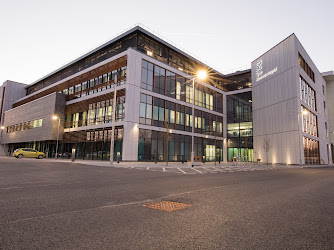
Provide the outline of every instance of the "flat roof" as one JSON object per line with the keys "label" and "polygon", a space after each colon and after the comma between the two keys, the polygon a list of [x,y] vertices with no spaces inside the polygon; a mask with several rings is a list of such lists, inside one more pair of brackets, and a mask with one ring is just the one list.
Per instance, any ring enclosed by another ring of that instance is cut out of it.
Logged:
{"label": "flat roof", "polygon": [[148,31],[144,28],[139,25],[141,24],[137,24],[135,27],[131,28],[119,35],[105,43],[88,52],[74,60],[68,63],[57,69],[28,85],[25,87],[27,88],[37,83],[58,72],[88,56],[109,45],[117,41],[134,32],[139,31],[154,39],[168,47],[185,56],[209,68],[214,72],[222,76],[224,76],[225,75],[215,69],[211,66],[196,58],[188,53],[185,52],[179,48],[166,41],[154,34]]}
{"label": "flat roof", "polygon": [[334,71],[329,71],[325,72],[321,73],[321,74],[326,81],[330,81],[334,80]]}

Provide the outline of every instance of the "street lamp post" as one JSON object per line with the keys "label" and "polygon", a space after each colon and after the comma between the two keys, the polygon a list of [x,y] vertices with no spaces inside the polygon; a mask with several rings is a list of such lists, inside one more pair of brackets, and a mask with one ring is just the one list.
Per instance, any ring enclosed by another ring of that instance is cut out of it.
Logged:
{"label": "street lamp post", "polygon": [[194,135],[195,117],[195,112],[194,108],[195,98],[195,79],[197,78],[202,80],[206,78],[207,76],[207,75],[206,71],[202,70],[201,71],[200,70],[194,78],[193,76],[192,83],[192,87],[193,91],[192,96],[192,143],[191,160],[191,166],[194,167]]}
{"label": "street lamp post", "polygon": [[110,147],[110,165],[113,166],[114,146],[115,122],[116,104],[117,88],[116,90],[117,84],[117,73],[115,74],[114,85],[114,94],[113,105],[112,122],[112,131]]}
{"label": "street lamp post", "polygon": [[6,145],[2,143],[2,138],[3,132],[5,128],[4,126],[1,126],[1,134],[0,141],[2,145],[3,156],[5,156],[5,152],[4,145]]}
{"label": "street lamp post", "polygon": [[192,143],[191,160],[191,166],[194,167],[194,128],[195,118],[194,120],[195,114],[194,107],[195,97],[194,99],[195,95],[195,78],[193,78],[192,84],[193,90],[193,94],[192,111]]}
{"label": "street lamp post", "polygon": [[[307,115],[308,111],[306,109],[302,110],[304,111],[298,112],[297,117],[298,115],[298,131],[300,131],[300,125],[299,116],[302,115]],[[300,167],[302,167],[302,152],[300,138],[297,140],[299,140],[299,144],[300,156]]]}
{"label": "street lamp post", "polygon": [[56,150],[55,155],[55,159],[57,159],[58,148],[59,138],[59,132],[60,122],[60,118],[54,115],[52,118],[53,120],[57,120],[58,118],[58,124],[57,135]]}

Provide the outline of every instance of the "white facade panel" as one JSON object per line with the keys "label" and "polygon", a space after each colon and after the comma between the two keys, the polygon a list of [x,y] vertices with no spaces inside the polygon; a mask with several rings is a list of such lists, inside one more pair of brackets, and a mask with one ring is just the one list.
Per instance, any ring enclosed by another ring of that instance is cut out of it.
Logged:
{"label": "white facade panel", "polygon": [[[322,87],[325,83],[321,75],[294,34],[286,39],[257,59],[252,64],[253,106],[254,150],[257,154],[258,159],[265,161],[272,163],[296,164],[305,163],[303,141],[303,136],[319,141],[320,161],[326,164],[332,160],[328,158],[327,149],[329,142],[324,128],[328,118],[324,111],[324,103],[326,99],[322,92]],[[318,137],[313,137],[302,132],[302,121],[301,106],[299,76],[301,75],[309,83],[316,93],[317,107],[317,111],[313,113],[317,116],[318,122]],[[315,84],[299,64],[298,59],[299,52],[315,73]],[[269,139],[271,146],[267,153],[263,145],[265,138]]]}

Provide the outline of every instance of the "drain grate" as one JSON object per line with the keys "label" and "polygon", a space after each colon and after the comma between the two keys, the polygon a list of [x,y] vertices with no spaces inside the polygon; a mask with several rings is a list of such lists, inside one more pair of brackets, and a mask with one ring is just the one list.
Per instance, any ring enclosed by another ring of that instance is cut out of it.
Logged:
{"label": "drain grate", "polygon": [[158,210],[160,210],[164,211],[169,212],[186,208],[192,206],[192,205],[177,202],[167,201],[160,201],[162,202],[158,202],[149,204],[142,205],[142,206]]}

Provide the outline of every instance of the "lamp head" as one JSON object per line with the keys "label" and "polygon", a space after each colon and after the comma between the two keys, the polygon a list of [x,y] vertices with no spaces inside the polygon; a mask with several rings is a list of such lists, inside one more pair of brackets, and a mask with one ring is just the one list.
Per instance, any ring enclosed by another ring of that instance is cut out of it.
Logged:
{"label": "lamp head", "polygon": [[204,80],[207,76],[207,72],[203,70],[201,70],[197,72],[197,78],[201,80]]}
{"label": "lamp head", "polygon": [[55,115],[51,118],[54,120],[57,120],[58,118],[59,117]]}
{"label": "lamp head", "polygon": [[308,113],[308,111],[307,110],[303,110],[302,114],[305,115],[309,114]]}
{"label": "lamp head", "polygon": [[4,130],[6,128],[3,126],[1,126],[1,130]]}

